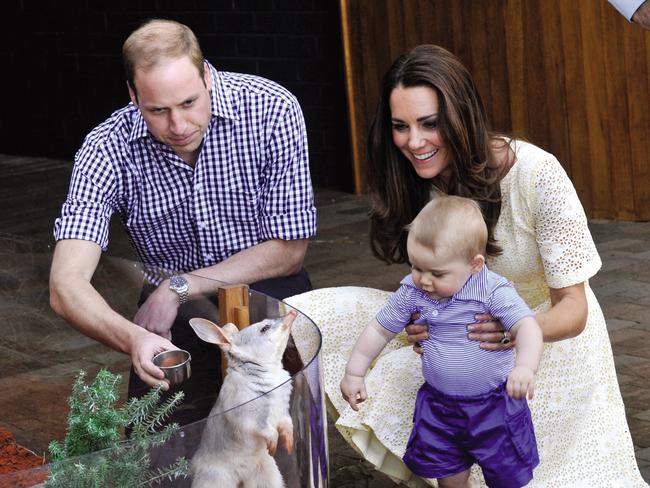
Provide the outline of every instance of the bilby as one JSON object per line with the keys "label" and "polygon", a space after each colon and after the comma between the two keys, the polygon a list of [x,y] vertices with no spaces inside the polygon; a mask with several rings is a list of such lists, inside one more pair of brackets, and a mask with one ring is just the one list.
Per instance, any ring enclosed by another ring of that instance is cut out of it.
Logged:
{"label": "bilby", "polygon": [[207,421],[199,447],[191,462],[192,488],[218,487],[229,488],[285,488],[285,483],[273,456],[279,443],[291,454],[293,450],[293,425],[289,410],[289,402],[292,389],[289,373],[282,367],[282,358],[296,313],[292,311],[283,318],[262,320],[239,331],[232,323],[220,327],[206,319],[191,319],[190,324],[198,336],[204,341],[217,344],[227,357],[228,367],[219,395]]}

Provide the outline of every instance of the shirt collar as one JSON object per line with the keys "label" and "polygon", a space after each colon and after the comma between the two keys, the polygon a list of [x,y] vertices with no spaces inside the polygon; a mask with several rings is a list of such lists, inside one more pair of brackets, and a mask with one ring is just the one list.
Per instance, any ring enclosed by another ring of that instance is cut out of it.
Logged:
{"label": "shirt collar", "polygon": [[[211,103],[211,112],[213,116],[229,119],[238,120],[237,107],[233,98],[232,90],[227,87],[223,77],[209,62],[205,61],[206,67],[211,70],[212,88],[210,93]],[[134,122],[128,140],[130,142],[145,137],[150,136],[146,123],[139,108],[138,108],[131,102],[128,107],[133,107],[134,111]]]}
{"label": "shirt collar", "polygon": [[212,79],[211,102],[211,109],[213,116],[229,119],[238,120],[239,118],[235,101],[232,90],[226,85],[226,81],[221,73],[216,70],[211,64],[206,61],[207,66],[211,71]]}
{"label": "shirt collar", "polygon": [[[484,265],[478,273],[472,274],[463,287],[451,297],[451,299],[462,300],[477,300],[482,302],[486,300],[488,293],[488,270],[487,265]],[[400,284],[417,288],[414,282],[411,273],[400,281]]]}
{"label": "shirt collar", "polygon": [[134,120],[133,125],[127,142],[131,142],[137,139],[143,138],[149,135],[148,129],[145,121],[139,108],[137,107],[131,102],[128,107],[132,108],[134,112],[133,116]]}
{"label": "shirt collar", "polygon": [[488,291],[488,269],[486,265],[484,265],[479,272],[471,275],[465,285],[452,297],[459,300],[475,300],[483,302],[487,299]]}

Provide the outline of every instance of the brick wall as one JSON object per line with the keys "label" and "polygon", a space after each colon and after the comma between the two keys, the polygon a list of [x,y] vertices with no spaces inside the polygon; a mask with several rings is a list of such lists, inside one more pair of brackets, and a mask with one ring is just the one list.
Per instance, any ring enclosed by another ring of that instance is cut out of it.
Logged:
{"label": "brick wall", "polygon": [[6,0],[0,8],[0,61],[3,68],[4,106],[0,111],[0,153],[71,159],[86,134],[114,110],[128,103],[120,56],[121,46],[127,35],[145,19],[155,17],[175,19],[190,26],[199,38],[206,57],[219,69],[257,74],[281,83],[296,95],[302,106],[308,129],[313,180],[316,185],[352,190],[352,183],[339,22],[337,2],[332,0],[46,0]]}

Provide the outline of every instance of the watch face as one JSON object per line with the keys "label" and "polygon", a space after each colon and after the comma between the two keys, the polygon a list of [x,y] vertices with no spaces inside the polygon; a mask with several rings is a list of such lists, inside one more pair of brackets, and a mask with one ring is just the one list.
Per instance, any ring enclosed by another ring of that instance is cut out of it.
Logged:
{"label": "watch face", "polygon": [[177,291],[183,291],[187,290],[188,286],[188,283],[186,279],[180,276],[172,276],[170,279],[170,288]]}

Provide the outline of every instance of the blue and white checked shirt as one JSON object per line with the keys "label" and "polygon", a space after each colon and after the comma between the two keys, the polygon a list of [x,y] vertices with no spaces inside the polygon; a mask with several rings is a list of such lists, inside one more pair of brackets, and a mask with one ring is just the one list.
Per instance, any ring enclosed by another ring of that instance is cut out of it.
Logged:
{"label": "blue and white checked shirt", "polygon": [[167,272],[187,272],[215,264],[242,250],[271,239],[291,240],[308,238],[316,232],[316,213],[310,176],[304,120],[298,102],[292,94],[278,84],[257,76],[216,71],[210,64],[213,83],[211,98],[212,117],[195,168],[190,167],[169,148],[152,137],[138,108],[131,104],[117,111],[88,135],[76,156],[68,195],[54,226],[54,239],[81,239],[96,242],[105,251],[108,245],[109,220],[116,211],[151,281],[158,284],[162,278],[155,268]]}
{"label": "blue and white checked shirt", "polygon": [[378,322],[389,331],[399,334],[409,322],[413,312],[420,312],[421,318],[416,322],[429,324],[429,338],[423,342],[422,369],[425,380],[434,388],[449,395],[473,396],[487,393],[503,384],[514,365],[514,353],[512,349],[493,351],[481,349],[478,342],[468,339],[467,325],[476,322],[475,314],[489,314],[500,320],[505,329],[510,330],[521,318],[535,315],[506,279],[484,267],[480,272],[473,275],[455,295],[445,300],[433,299],[415,285],[411,275],[404,278],[399,289],[393,294],[386,305],[377,315]]}

